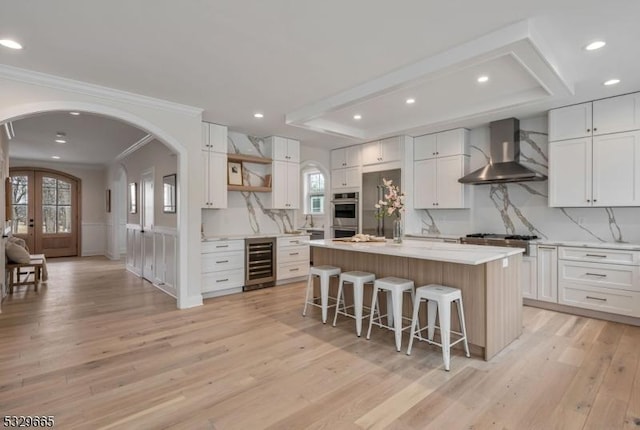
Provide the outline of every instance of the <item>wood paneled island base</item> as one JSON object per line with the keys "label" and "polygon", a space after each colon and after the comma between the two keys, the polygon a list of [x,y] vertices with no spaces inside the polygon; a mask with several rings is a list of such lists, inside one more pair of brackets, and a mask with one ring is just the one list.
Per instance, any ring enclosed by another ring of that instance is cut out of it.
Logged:
{"label": "wood paneled island base", "polygon": [[[522,334],[522,295],[520,285],[520,270],[522,255],[516,254],[478,265],[447,262],[366,252],[359,250],[355,247],[351,250],[338,249],[313,245],[313,265],[331,265],[339,267],[344,271],[358,270],[374,273],[377,278],[395,276],[413,280],[416,287],[434,283],[461,289],[462,293],[468,339],[473,354],[482,355],[485,360],[489,360]],[[411,318],[411,300],[404,300],[404,316]],[[452,315],[452,330],[458,330],[456,310],[453,306]],[[332,297],[337,293],[337,281],[331,285]],[[371,303],[370,292],[366,291],[370,295],[365,295],[365,306]],[[408,332],[403,339],[403,348],[406,344]],[[424,308],[420,317],[424,318]],[[504,268],[504,259],[508,264]],[[384,302],[383,294],[379,297]]]}

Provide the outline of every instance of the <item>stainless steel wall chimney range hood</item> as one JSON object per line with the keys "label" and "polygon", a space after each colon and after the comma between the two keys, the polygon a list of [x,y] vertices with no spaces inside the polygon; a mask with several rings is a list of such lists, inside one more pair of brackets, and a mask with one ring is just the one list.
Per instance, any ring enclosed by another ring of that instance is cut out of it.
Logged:
{"label": "stainless steel wall chimney range hood", "polygon": [[510,118],[490,123],[490,160],[489,164],[459,179],[461,183],[474,185],[483,184],[535,181],[547,180],[547,177],[524,166],[519,163],[520,151],[520,139],[519,120],[515,118]]}

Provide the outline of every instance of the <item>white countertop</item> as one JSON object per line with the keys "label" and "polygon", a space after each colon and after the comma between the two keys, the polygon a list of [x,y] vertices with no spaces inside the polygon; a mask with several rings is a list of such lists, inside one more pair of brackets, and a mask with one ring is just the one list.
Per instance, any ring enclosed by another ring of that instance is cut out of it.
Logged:
{"label": "white countertop", "polygon": [[245,234],[229,235],[225,235],[203,236],[202,239],[203,242],[215,241],[228,240],[240,240],[256,238],[291,237],[309,237],[309,234],[301,233],[302,234],[280,233],[261,233],[259,234]]}
{"label": "white countertop", "polygon": [[640,250],[640,244],[613,242],[593,242],[571,241],[543,239],[539,239],[533,242],[537,245],[563,246],[576,247],[598,248],[620,250],[631,250],[636,251]]}
{"label": "white countertop", "polygon": [[396,244],[391,241],[381,242],[346,242],[327,240],[313,240],[309,242],[311,246],[348,251],[361,252],[413,258],[471,265],[478,265],[525,252],[519,248],[513,248],[434,242],[406,239],[400,244]]}
{"label": "white countertop", "polygon": [[414,238],[431,239],[453,240],[457,240],[466,235],[464,234],[459,235],[441,234],[437,234],[415,233],[408,233],[403,236],[406,237]]}

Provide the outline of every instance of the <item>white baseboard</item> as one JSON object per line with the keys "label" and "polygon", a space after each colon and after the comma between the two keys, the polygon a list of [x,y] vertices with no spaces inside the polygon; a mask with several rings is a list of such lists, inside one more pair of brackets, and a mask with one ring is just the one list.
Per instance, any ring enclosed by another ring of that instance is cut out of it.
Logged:
{"label": "white baseboard", "polygon": [[182,300],[178,300],[178,308],[181,309],[186,309],[203,305],[203,299],[201,294],[190,296]]}
{"label": "white baseboard", "polygon": [[177,299],[177,292],[175,286],[169,285],[170,284],[158,283],[153,283],[152,285],[158,289],[169,295],[174,298]]}
{"label": "white baseboard", "polygon": [[232,288],[224,290],[219,291],[215,291],[204,293],[202,295],[203,299],[207,299],[217,297],[233,294],[244,292],[242,287],[235,287],[237,288]]}

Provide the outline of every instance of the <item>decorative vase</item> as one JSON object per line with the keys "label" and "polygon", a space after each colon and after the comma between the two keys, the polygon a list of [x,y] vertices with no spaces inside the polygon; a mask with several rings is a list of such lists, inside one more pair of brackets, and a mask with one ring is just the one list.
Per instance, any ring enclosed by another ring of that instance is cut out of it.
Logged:
{"label": "decorative vase", "polygon": [[402,243],[402,225],[401,218],[397,216],[394,220],[393,229],[393,239],[394,243]]}

